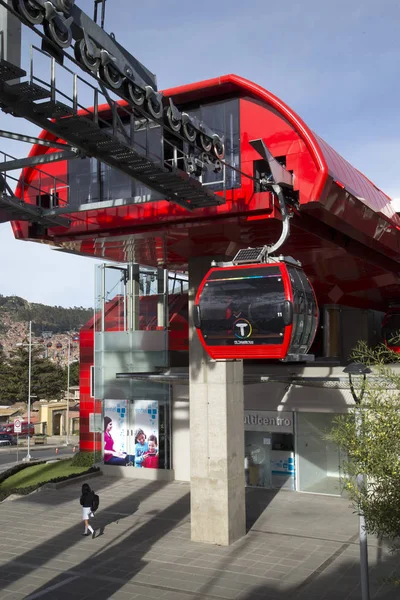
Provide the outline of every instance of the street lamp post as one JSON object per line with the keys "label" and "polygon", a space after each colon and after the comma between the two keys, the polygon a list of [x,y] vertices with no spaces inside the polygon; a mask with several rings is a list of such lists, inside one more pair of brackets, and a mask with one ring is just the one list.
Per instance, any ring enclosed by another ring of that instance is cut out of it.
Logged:
{"label": "street lamp post", "polygon": [[[360,404],[364,395],[366,383],[366,374],[371,373],[371,369],[361,363],[351,363],[342,371],[348,374],[351,393],[354,401],[358,408],[356,411],[356,433],[357,437],[361,437],[362,418]],[[359,531],[360,555],[361,600],[370,600],[369,585],[368,549],[367,536],[365,525],[365,518],[361,511],[359,513]],[[352,375],[362,376],[360,397],[356,394],[352,378]],[[357,477],[357,486],[360,491],[364,490],[365,482],[364,474],[358,472]]]}
{"label": "street lamp post", "polygon": [[29,323],[29,350],[28,357],[29,355],[28,377],[28,433],[27,454],[26,459],[28,462],[31,460],[30,449],[30,433],[31,411],[31,377],[32,355],[32,320]]}
{"label": "street lamp post", "polygon": [[[69,444],[69,407],[70,385],[70,377],[71,355],[71,336],[64,339],[66,339],[68,343],[67,366],[67,395],[66,418],[66,438],[65,445],[68,446]],[[78,334],[72,334],[72,341],[76,341],[78,338]],[[75,360],[71,362],[77,362]]]}
{"label": "street lamp post", "polygon": [[18,343],[17,346],[24,346],[28,345],[28,407],[27,405],[28,419],[27,454],[24,460],[28,463],[31,459],[30,448],[30,434],[31,412],[31,378],[32,356],[32,321],[29,321],[29,333],[28,344]]}
{"label": "street lamp post", "polygon": [[65,445],[68,446],[69,444],[69,402],[70,380],[70,352],[71,342],[70,338],[67,338],[68,342],[67,375],[67,395],[66,418],[66,440]]}

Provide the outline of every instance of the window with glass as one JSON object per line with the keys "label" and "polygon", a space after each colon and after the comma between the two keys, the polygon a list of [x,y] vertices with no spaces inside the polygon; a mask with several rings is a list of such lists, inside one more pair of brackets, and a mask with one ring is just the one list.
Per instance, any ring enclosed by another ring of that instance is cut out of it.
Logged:
{"label": "window with glass", "polygon": [[[151,189],[127,175],[93,158],[86,158],[68,161],[68,184],[70,188],[70,204],[74,207],[97,202],[109,202],[119,200],[125,203],[151,201],[163,199],[163,195]],[[124,127],[131,145],[140,155],[145,156],[154,163],[162,165],[173,165],[175,160],[179,159],[175,166],[183,168],[182,153],[195,153],[198,158],[202,151],[164,133],[160,125],[143,118],[133,118],[123,117]],[[178,108],[196,117],[224,139],[225,155],[224,162],[236,169],[240,168],[239,99],[230,99],[224,101],[200,105],[187,111],[182,105]],[[204,172],[199,178],[201,182],[215,190],[230,189],[240,186],[240,174],[236,171],[224,166],[219,174],[212,171]],[[119,132],[117,137],[126,142],[123,133]],[[112,133],[111,127],[105,127],[104,132]],[[171,144],[177,145],[178,150],[176,155]]]}
{"label": "window with glass", "polygon": [[279,267],[260,268],[254,267],[244,271],[228,269],[214,272],[203,288],[200,299],[201,331],[209,346],[228,345],[234,345],[249,339],[256,344],[282,344],[285,326],[283,317],[285,297],[284,287]]}
{"label": "window with glass", "polygon": [[[218,102],[201,105],[194,109],[185,111],[189,114],[196,117],[214,132],[221,136],[224,141],[225,147],[225,155],[224,162],[239,170],[240,168],[240,136],[239,113],[239,100],[236,98]],[[241,182],[240,173],[225,166],[220,173],[215,173],[211,171],[203,173],[200,179],[202,183],[217,191],[224,189],[232,189],[240,186]],[[187,152],[188,148],[186,143],[185,151]]]}
{"label": "window with glass", "polygon": [[335,415],[326,413],[314,413],[298,412],[296,422],[296,445],[298,472],[298,487],[301,491],[325,494],[340,495],[342,487],[340,481],[340,466],[342,458],[338,446],[328,439],[328,435],[332,428]]}
{"label": "window with glass", "polygon": [[128,383],[133,393],[132,399],[105,399],[103,403],[103,456],[105,465],[128,467],[158,469],[171,469],[171,458],[170,393],[168,385],[133,381]]}

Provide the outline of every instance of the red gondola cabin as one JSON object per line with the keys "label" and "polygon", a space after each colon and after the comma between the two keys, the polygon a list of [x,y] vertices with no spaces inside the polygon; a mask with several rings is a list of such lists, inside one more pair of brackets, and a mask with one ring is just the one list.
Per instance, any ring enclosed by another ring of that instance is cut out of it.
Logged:
{"label": "red gondola cabin", "polygon": [[318,322],[318,308],[314,292],[311,285],[303,271],[293,259],[277,260],[270,259],[268,263],[211,268],[201,283],[196,296],[194,310],[194,322],[203,346],[209,355],[215,359],[277,359],[298,360],[309,351],[314,338]]}

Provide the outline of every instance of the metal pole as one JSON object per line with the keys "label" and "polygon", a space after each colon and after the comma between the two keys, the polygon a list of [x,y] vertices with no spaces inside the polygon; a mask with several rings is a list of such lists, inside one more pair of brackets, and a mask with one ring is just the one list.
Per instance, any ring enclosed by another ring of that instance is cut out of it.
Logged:
{"label": "metal pole", "polygon": [[[367,540],[367,534],[365,526],[365,516],[360,512],[359,517],[359,533],[360,555],[360,569],[361,599],[364,600],[370,600],[369,585],[368,545]],[[355,403],[359,406],[365,392],[366,376],[364,373],[363,377],[363,382],[359,399],[356,394],[350,373],[349,375],[350,389]],[[360,438],[362,433],[362,417],[361,408],[358,408],[356,412],[356,432],[357,438]],[[357,474],[357,485],[360,492],[364,491],[365,483],[365,479],[364,474]]]}
{"label": "metal pole", "polygon": [[70,379],[70,340],[68,337],[68,354],[67,375],[67,398],[66,419],[66,444],[68,447],[69,443],[69,401]]}
{"label": "metal pole", "polygon": [[[362,600],[370,600],[369,585],[368,549],[367,536],[365,525],[365,516],[360,512],[359,517],[359,531],[360,553],[361,596]],[[361,413],[361,409],[358,409],[356,416],[356,427],[357,437],[361,436],[361,424],[362,420]],[[365,481],[364,474],[357,474],[357,485],[360,492],[364,491]]]}
{"label": "metal pole", "polygon": [[29,323],[29,334],[28,365],[28,435],[27,452],[26,461],[31,461],[30,448],[30,433],[31,411],[31,374],[32,352],[32,320]]}

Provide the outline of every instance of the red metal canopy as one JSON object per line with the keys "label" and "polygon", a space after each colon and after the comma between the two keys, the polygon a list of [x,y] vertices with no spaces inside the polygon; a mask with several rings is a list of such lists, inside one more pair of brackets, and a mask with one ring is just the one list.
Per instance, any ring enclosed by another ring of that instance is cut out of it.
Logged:
{"label": "red metal canopy", "polygon": [[[274,156],[285,156],[287,169],[293,171],[295,187],[299,195],[300,211],[292,220],[292,235],[281,251],[300,259],[314,286],[320,302],[384,308],[388,300],[399,295],[400,249],[400,219],[392,207],[390,198],[320,138],[282,101],[262,87],[234,74],[167,90],[163,93],[181,107],[236,97],[240,99],[240,141],[241,171],[250,174],[256,153],[248,141],[257,137],[263,138]],[[143,264],[185,268],[191,258],[198,256],[233,256],[239,248],[269,243],[279,237],[280,217],[270,193],[254,193],[251,180],[242,179],[242,187],[228,193],[226,204],[197,210],[192,213],[167,201],[100,209],[70,214],[72,221],[69,230],[58,227],[49,230],[43,241],[57,245],[68,251],[120,261],[134,260]],[[45,165],[44,170],[66,178],[67,164]],[[16,237],[27,240],[29,232],[25,223],[13,223]],[[33,146],[30,156],[37,155],[50,151],[43,146]],[[36,178],[38,170],[25,170],[25,181]],[[43,131],[41,137],[54,141],[54,136]]]}

